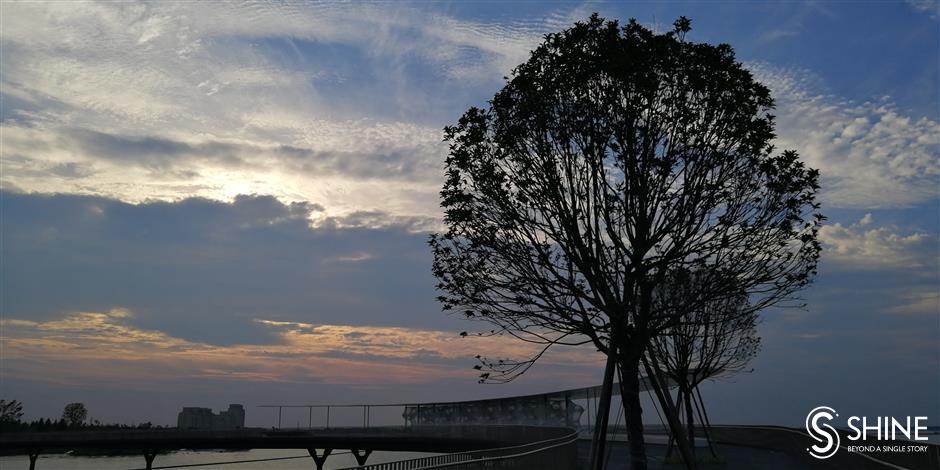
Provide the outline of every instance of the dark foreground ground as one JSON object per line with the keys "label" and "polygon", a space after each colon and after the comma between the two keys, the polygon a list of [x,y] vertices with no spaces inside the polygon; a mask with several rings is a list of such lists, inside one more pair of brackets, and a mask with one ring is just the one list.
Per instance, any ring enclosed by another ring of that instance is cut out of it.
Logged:
{"label": "dark foreground ground", "polygon": [[[720,469],[725,470],[754,469],[787,470],[791,469],[824,470],[940,470],[940,445],[921,442],[915,443],[903,440],[862,441],[858,444],[871,449],[865,454],[850,452],[848,447],[843,446],[831,457],[824,459],[813,458],[807,451],[814,442],[811,437],[800,429],[777,426],[739,426],[721,425],[711,427],[711,434],[716,443],[719,463],[700,463],[698,467],[704,470]],[[663,433],[648,429],[646,446],[650,470],[685,470],[677,454],[666,463],[663,458],[667,446],[656,444],[666,442]],[[607,470],[621,470],[630,468],[627,444],[618,434],[612,444]],[[587,469],[590,451],[590,440],[580,440],[578,444],[579,469]],[[702,441],[696,451],[699,458],[711,456],[703,438],[697,436],[696,441]],[[839,429],[843,443],[852,443],[847,431]]]}
{"label": "dark foreground ground", "polygon": [[[893,468],[901,468],[913,470],[940,470],[940,466],[930,463],[901,467],[893,467],[873,463],[856,456],[843,455],[829,460],[817,460],[805,455],[797,455],[761,448],[718,444],[717,451],[724,463],[698,464],[700,470],[875,470],[889,470]],[[647,445],[649,470],[685,470],[684,464],[679,463],[664,463],[663,457],[667,449],[665,445]],[[606,468],[610,470],[621,470],[630,469],[628,450],[626,442],[613,442],[609,444],[611,450]],[[581,440],[578,444],[578,470],[585,470],[589,469],[590,440]],[[708,450],[699,448],[700,455],[709,455]]]}
{"label": "dark foreground ground", "polygon": [[[770,450],[755,448],[719,445],[717,449],[720,457],[726,462],[721,464],[700,464],[700,469],[744,470],[762,469],[773,470],[802,470],[808,468],[803,460],[786,454]],[[629,451],[625,442],[611,442],[607,469],[614,470],[629,469]],[[667,446],[659,445],[647,445],[648,460],[650,470],[666,469],[671,470],[680,470],[686,468],[680,463],[664,463],[663,458]],[[590,441],[583,440],[578,443],[578,469],[589,469]],[[707,449],[697,449],[704,455],[708,455]]]}

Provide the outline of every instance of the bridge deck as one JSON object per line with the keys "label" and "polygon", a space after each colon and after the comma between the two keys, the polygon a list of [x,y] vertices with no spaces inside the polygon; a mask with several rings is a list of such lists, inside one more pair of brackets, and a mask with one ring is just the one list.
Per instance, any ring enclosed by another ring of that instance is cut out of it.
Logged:
{"label": "bridge deck", "polygon": [[508,425],[504,426],[433,426],[318,429],[298,431],[276,431],[260,429],[249,429],[229,431],[206,431],[169,429],[149,430],[51,432],[31,433],[5,433],[0,436],[0,453],[25,453],[39,448],[44,452],[85,449],[160,450],[193,449],[305,449],[309,448],[354,449],[367,449],[376,451],[429,452],[456,452],[491,448],[525,443],[558,437],[571,430],[560,428],[540,428]]}

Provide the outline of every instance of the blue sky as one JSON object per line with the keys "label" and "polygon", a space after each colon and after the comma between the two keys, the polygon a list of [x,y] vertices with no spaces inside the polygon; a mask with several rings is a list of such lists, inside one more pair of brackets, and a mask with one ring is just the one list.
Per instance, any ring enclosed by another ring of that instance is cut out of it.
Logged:
{"label": "blue sky", "polygon": [[24,400],[28,417],[57,416],[65,403],[84,400],[101,420],[172,422],[179,407],[246,403],[250,407],[266,402],[402,401],[484,397],[590,385],[598,381],[602,360],[590,351],[559,350],[511,386],[476,385],[472,355],[483,352],[525,355],[526,347],[507,341],[458,339],[457,332],[480,327],[443,314],[435,303],[426,235],[439,226],[438,193],[446,151],[441,130],[471,106],[484,104],[545,33],[562,29],[594,13],[665,30],[679,14],[693,19],[692,41],[732,44],[742,62],[773,90],[778,106],[778,148],[793,148],[822,175],[823,212],[831,218],[820,235],[825,249],[817,283],[805,293],[808,309],[766,311],[760,331],[765,346],[752,371],[705,387],[715,421],[799,424],[811,408],[824,404],[856,414],[925,414],[940,421],[940,122],[940,27],[937,2],[742,2],[536,3],[466,2],[333,4],[329,3],[43,2],[1,4],[0,127],[2,370],[1,396]]}

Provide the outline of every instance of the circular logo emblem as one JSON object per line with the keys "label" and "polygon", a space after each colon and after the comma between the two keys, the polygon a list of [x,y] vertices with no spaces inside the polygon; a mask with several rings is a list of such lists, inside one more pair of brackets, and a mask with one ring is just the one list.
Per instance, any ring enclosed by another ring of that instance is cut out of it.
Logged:
{"label": "circular logo emblem", "polygon": [[835,454],[839,447],[840,443],[840,437],[837,431],[828,422],[833,420],[838,415],[833,408],[825,406],[819,406],[811,411],[808,415],[805,422],[807,433],[818,443],[806,449],[811,456],[818,459],[826,459]]}

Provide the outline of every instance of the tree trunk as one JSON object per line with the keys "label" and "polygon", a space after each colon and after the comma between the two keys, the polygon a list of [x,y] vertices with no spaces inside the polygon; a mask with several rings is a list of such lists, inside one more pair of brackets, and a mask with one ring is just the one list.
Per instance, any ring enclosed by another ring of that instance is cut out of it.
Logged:
{"label": "tree trunk", "polygon": [[[674,449],[674,445],[676,442],[675,433],[670,430],[666,430],[669,431],[669,439],[667,449],[665,455],[667,458],[672,456],[672,452]],[[682,399],[682,393],[678,391],[676,399],[676,406],[677,408],[681,407]]]}
{"label": "tree trunk", "polygon": [[624,357],[620,362],[620,379],[621,397],[624,410],[627,436],[630,452],[631,470],[648,470],[643,432],[642,411],[639,393],[639,358]]}
{"label": "tree trunk", "polygon": [[691,390],[684,390],[685,399],[684,402],[687,419],[688,433],[688,437],[692,456],[695,458],[695,446],[694,421],[693,406]]}
{"label": "tree trunk", "polygon": [[706,412],[700,391],[696,385],[694,389],[697,396],[698,397],[696,406],[699,412],[699,420],[702,426],[710,450],[713,457],[718,458],[718,456],[712,438],[710,429],[711,425]]}
{"label": "tree trunk", "polygon": [[607,438],[607,430],[609,419],[609,414],[612,391],[613,374],[616,367],[616,348],[615,343],[611,340],[608,350],[608,355],[602,387],[601,394],[598,398],[597,415],[592,442],[590,461],[590,470],[603,470],[605,461],[605,446]]}
{"label": "tree trunk", "polygon": [[673,403],[668,388],[658,379],[661,373],[658,369],[654,369],[646,358],[642,357],[644,368],[658,398],[670,428],[671,435],[675,436],[677,445],[688,470],[695,470],[697,466],[690,449],[690,445],[683,430],[683,426],[679,421],[679,415],[677,410]]}

